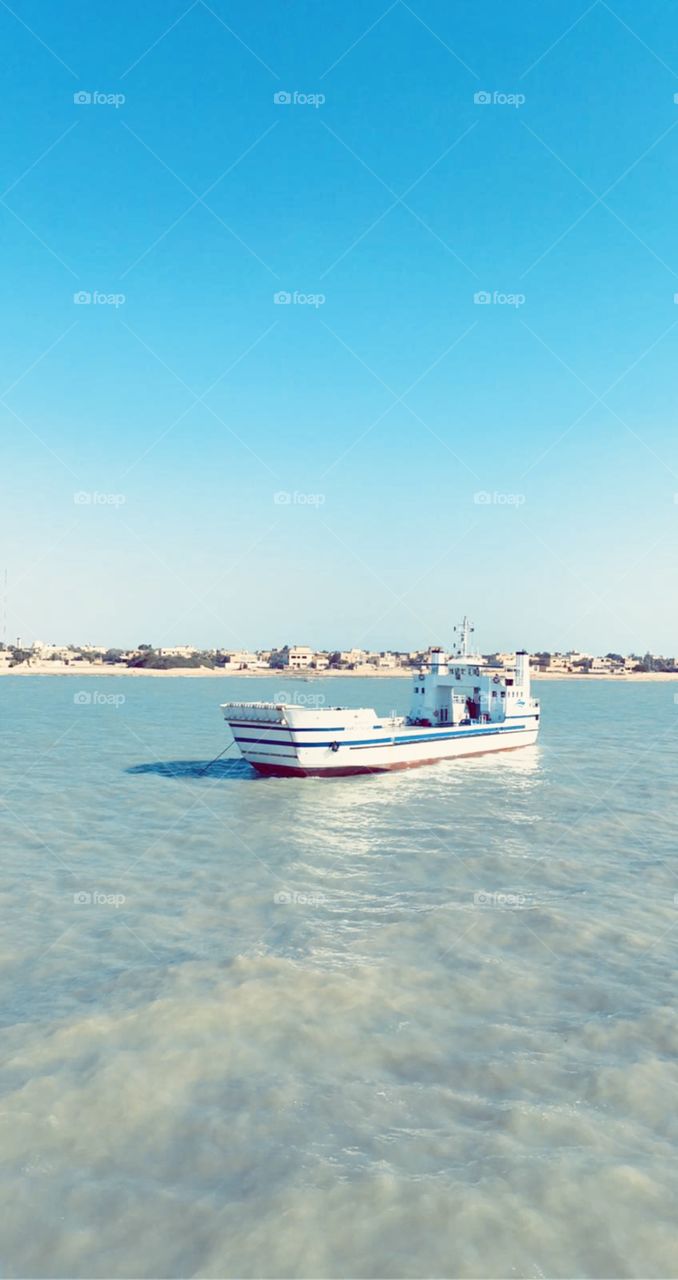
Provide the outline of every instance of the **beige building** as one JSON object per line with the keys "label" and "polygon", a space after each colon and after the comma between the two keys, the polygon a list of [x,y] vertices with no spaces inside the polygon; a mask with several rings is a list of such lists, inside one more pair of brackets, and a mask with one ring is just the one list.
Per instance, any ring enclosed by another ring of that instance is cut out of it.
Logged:
{"label": "beige building", "polygon": [[372,655],[370,660],[380,669],[391,669],[399,667],[399,660],[393,653],[383,652],[379,654]]}
{"label": "beige building", "polygon": [[65,660],[74,656],[71,650],[66,646],[61,646],[46,644],[36,641],[32,647],[33,652],[36,657],[42,660]]}
{"label": "beige building", "polygon": [[488,658],[492,665],[496,665],[507,668],[515,666],[515,653],[500,652],[496,652],[488,655]]}
{"label": "beige building", "polygon": [[368,655],[366,651],[354,648],[353,650],[342,652],[340,655],[342,661],[348,664],[357,665],[362,665],[367,661]]}
{"label": "beige building", "polygon": [[310,647],[297,645],[289,648],[288,653],[288,666],[293,669],[303,669],[309,667],[314,658],[314,652]]}
{"label": "beige building", "polygon": [[230,666],[238,668],[252,668],[261,665],[257,654],[249,651],[234,651],[226,654]]}

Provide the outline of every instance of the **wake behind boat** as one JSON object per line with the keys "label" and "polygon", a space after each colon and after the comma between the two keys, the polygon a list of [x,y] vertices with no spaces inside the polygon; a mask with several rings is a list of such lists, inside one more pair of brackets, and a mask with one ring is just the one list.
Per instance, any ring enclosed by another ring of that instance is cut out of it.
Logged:
{"label": "wake behind boat", "polygon": [[301,705],[266,702],[232,702],[223,704],[221,709],[244,759],[261,774],[272,776],[339,776],[407,768],[448,759],[534,745],[538,737],[540,713],[539,702],[530,696],[529,657],[525,651],[516,652],[514,669],[497,673],[481,656],[470,651],[471,624],[464,617],[455,651],[449,657],[439,648],[430,649],[427,663],[414,674],[410,715],[381,717],[372,708],[310,708]]}

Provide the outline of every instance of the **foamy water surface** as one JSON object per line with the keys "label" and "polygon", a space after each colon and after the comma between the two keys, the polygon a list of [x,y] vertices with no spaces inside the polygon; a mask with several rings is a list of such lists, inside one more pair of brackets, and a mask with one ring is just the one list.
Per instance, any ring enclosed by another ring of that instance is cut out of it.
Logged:
{"label": "foamy water surface", "polygon": [[676,1156],[678,875],[676,865],[677,684],[542,683],[543,737],[538,748],[383,776],[326,780],[260,780],[229,757],[204,777],[200,771],[228,740],[217,703],[231,697],[314,696],[390,711],[405,709],[409,686],[399,680],[287,680],[7,677],[0,680],[3,1014],[0,1125],[2,1273],[9,1277],[677,1277]]}

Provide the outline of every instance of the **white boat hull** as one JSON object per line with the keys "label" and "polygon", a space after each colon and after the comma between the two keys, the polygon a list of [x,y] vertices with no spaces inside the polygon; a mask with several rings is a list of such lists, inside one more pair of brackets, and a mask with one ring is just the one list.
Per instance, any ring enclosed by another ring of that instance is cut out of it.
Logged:
{"label": "white boat hull", "polygon": [[405,769],[449,759],[532,746],[538,738],[539,718],[534,712],[513,716],[500,722],[438,727],[409,725],[403,718],[382,719],[371,709],[349,710],[345,709],[312,711],[307,708],[261,704],[226,704],[223,710],[244,759],[263,775],[331,777]]}

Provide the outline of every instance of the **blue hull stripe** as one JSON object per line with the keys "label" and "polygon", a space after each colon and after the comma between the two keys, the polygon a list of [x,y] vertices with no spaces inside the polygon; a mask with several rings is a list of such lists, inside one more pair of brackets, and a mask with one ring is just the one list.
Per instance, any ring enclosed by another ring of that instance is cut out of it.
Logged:
{"label": "blue hull stripe", "polygon": [[[226,720],[233,729],[247,728],[286,733],[338,733],[346,731],[347,726],[298,726],[276,723],[269,723],[264,721],[253,722]],[[536,718],[536,713],[526,713],[521,716],[506,716],[505,720]],[[500,727],[495,730],[491,731],[500,731]],[[390,738],[383,741],[391,741]]]}
{"label": "blue hull stripe", "polygon": [[[366,747],[407,745],[422,742],[441,742],[454,739],[462,739],[481,736],[497,736],[507,733],[533,728],[524,723],[498,728],[488,728],[464,730],[459,732],[440,734],[427,734],[411,736],[396,736],[378,739],[344,740],[339,742],[339,747]],[[237,743],[272,745],[276,741],[269,738],[260,738],[240,737],[234,734]],[[292,745],[300,746],[306,749],[322,748],[326,749],[332,746],[334,741],[298,743],[291,739]]]}
{"label": "blue hull stripe", "polygon": [[316,732],[344,732],[347,726],[306,726],[292,727],[286,724],[276,723],[270,723],[265,721],[253,722],[247,722],[232,720],[226,720],[233,728],[252,728],[270,730],[288,733],[292,731],[296,733]]}

